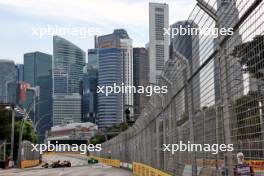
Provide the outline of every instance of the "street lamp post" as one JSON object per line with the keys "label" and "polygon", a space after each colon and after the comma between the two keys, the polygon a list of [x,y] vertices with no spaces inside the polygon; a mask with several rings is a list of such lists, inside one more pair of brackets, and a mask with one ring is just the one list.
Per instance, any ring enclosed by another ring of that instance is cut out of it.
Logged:
{"label": "street lamp post", "polygon": [[9,105],[11,104],[6,104],[7,106],[6,105],[5,109],[13,111],[12,112],[12,116],[11,131],[11,137],[10,135],[11,143],[11,147],[10,156],[11,160],[10,163],[11,161],[10,165],[13,166],[13,158],[14,154],[13,156],[14,144],[14,134],[15,118],[15,108],[13,104]]}
{"label": "street lamp post", "polygon": [[[15,105],[12,103],[15,103],[14,99],[14,95],[13,94],[12,101],[11,100],[12,104],[8,107],[12,110],[12,117],[11,132],[11,151],[10,153],[11,161],[10,165],[13,166],[14,164],[14,159],[13,155],[14,156],[13,152],[14,148],[14,134],[15,118]],[[15,82],[14,78],[9,79],[11,78],[8,79],[10,80],[6,80],[5,85],[5,91],[6,95],[5,100],[6,104],[8,101],[8,84],[11,83]]]}
{"label": "street lamp post", "polygon": [[35,122],[32,123],[35,133],[37,130],[37,128],[41,120],[45,119],[46,118],[50,116],[48,115],[52,115],[52,113],[48,113],[48,114],[43,115],[39,118],[37,122],[33,123]]}
{"label": "street lamp post", "polygon": [[[205,112],[207,108],[208,107],[203,107],[201,111],[202,111],[203,123],[203,145],[205,145],[205,125],[206,121],[205,118],[206,114],[205,113],[207,112]],[[204,150],[203,152],[203,167],[205,167],[206,158],[206,154]]]}
{"label": "street lamp post", "polygon": [[[37,97],[39,101],[39,86],[35,86],[37,87],[29,87],[27,90],[33,91],[34,95],[33,98],[34,96],[33,101],[34,115],[34,119],[33,120],[35,125],[36,119],[36,99]],[[37,105],[39,103],[37,100]]]}
{"label": "street lamp post", "polygon": [[[46,102],[45,101],[39,102],[35,103],[35,102],[30,106],[28,111],[23,110],[25,111],[25,115],[23,119],[22,117],[22,120],[20,128],[19,143],[19,149],[18,160],[17,158],[18,164],[21,160],[22,150],[22,140],[23,136],[24,122],[25,120],[29,119],[29,115],[33,108],[37,105],[43,102]],[[34,94],[38,96],[39,94],[38,92]],[[35,120],[35,116],[34,114],[34,118]],[[31,90],[33,90],[32,88]]]}
{"label": "street lamp post", "polygon": [[12,162],[11,160],[11,165],[13,168],[14,164],[14,151],[13,153],[14,149],[14,135],[15,121],[15,109],[13,104],[12,109],[12,121],[11,136],[11,155],[10,153],[11,157]]}

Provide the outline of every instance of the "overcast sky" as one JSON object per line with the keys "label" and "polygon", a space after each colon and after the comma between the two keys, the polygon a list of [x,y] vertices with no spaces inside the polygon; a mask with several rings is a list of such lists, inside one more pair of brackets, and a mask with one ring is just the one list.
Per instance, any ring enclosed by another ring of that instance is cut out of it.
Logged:
{"label": "overcast sky", "polygon": [[[112,33],[115,28],[122,28],[126,29],[133,40],[133,47],[144,46],[148,41],[148,0],[0,0],[0,17],[1,21],[0,36],[0,47],[1,45],[0,59],[9,59],[13,60],[17,63],[23,63],[23,54],[27,52],[40,51],[52,54],[52,36],[47,35],[41,38],[33,32],[40,28],[47,28],[47,26],[53,27],[82,28],[96,30],[103,34]],[[169,4],[170,18],[170,24],[180,20],[186,20],[194,7],[195,3],[195,0],[166,0],[160,1],[156,0],[150,2],[165,2]],[[93,48],[94,41],[93,38],[93,30],[90,35],[86,37],[79,35],[68,35],[62,36],[82,48],[86,53],[88,48]]]}

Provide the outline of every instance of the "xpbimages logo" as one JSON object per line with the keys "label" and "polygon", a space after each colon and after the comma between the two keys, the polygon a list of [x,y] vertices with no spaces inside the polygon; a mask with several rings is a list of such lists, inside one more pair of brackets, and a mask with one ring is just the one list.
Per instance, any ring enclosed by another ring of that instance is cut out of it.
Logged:
{"label": "xpbimages logo", "polygon": [[194,36],[198,35],[211,36],[212,38],[216,38],[220,35],[222,36],[233,35],[234,33],[234,29],[232,28],[204,28],[206,27],[200,28],[192,27],[189,25],[187,26],[179,25],[179,27],[171,28],[163,28],[164,32],[163,35],[167,35],[172,37],[170,38],[174,38],[176,36],[181,35],[179,36],[190,35],[194,35]]}
{"label": "xpbimages logo", "polygon": [[32,36],[35,36],[41,39],[42,38],[46,36],[50,36],[59,35],[78,37],[77,36],[84,39],[85,38],[90,37],[96,35],[102,35],[102,28],[86,27],[61,27],[57,25],[51,26],[53,25],[47,25],[45,26],[32,28]]}
{"label": "xpbimages logo", "polygon": [[118,84],[114,83],[113,86],[109,85],[101,86],[97,86],[97,93],[101,93],[106,95],[107,96],[110,94],[115,93],[113,94],[124,93],[122,94],[129,93],[134,93],[145,94],[146,96],[150,96],[154,93],[160,94],[158,93],[166,94],[168,91],[167,86],[160,86],[156,85],[152,86],[145,86],[147,87],[141,86],[134,86],[126,85],[123,83],[120,85],[116,85]]}
{"label": "xpbimages logo", "polygon": [[101,151],[102,149],[101,144],[95,144],[97,145],[91,144],[79,144],[81,145],[75,144],[59,144],[57,140],[55,144],[51,144],[49,140],[47,144],[31,144],[33,148],[32,149],[31,151],[35,151],[40,152],[41,155],[44,152],[80,152],[80,154],[85,154],[88,152],[97,151]]}
{"label": "xpbimages logo", "polygon": [[217,154],[220,152],[231,152],[235,149],[234,148],[233,144],[194,144],[189,141],[187,143],[183,143],[181,140],[179,143],[175,144],[163,144],[163,152],[169,152],[173,155],[174,153],[178,151],[183,152],[185,151],[190,152],[196,151],[197,152],[210,152],[213,154]]}

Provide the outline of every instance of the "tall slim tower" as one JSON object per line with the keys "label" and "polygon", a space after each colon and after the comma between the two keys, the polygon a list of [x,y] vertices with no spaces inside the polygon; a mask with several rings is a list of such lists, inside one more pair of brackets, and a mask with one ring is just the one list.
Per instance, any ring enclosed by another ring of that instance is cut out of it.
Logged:
{"label": "tall slim tower", "polygon": [[[99,56],[98,82],[98,86],[113,86],[114,83],[121,85],[123,81],[123,73],[121,49],[117,48],[103,48],[105,49],[100,49]],[[98,127],[103,128],[119,124],[123,122],[124,106],[124,94],[120,93],[111,93],[107,96],[103,93],[97,93],[98,101],[97,105],[98,111]]]}
{"label": "tall slim tower", "polygon": [[16,69],[16,80],[19,84],[20,83],[24,81],[24,64],[17,64],[15,65]]}
{"label": "tall slim tower", "polygon": [[97,88],[97,83],[98,71],[97,67],[93,65],[88,63],[84,68],[83,71],[82,91],[82,121],[96,123],[97,111],[97,92],[96,94]]}
{"label": "tall slim tower", "polygon": [[164,67],[165,62],[168,60],[169,56],[169,35],[164,35],[164,28],[168,29],[169,27],[169,9],[168,4],[153,3],[149,3],[149,57],[150,71],[149,75],[150,83],[152,84],[156,84],[157,82],[160,78],[159,78]]}
{"label": "tall slim tower", "polygon": [[[100,36],[98,38],[97,46],[99,47],[98,51],[99,55],[98,83],[98,86],[112,85],[115,83],[120,86],[123,84],[125,86],[133,86],[133,55],[132,40],[124,29],[117,29],[111,34]],[[99,128],[103,128],[112,125],[121,123],[125,121],[125,117],[124,110],[129,109],[132,116],[134,112],[133,99],[133,93],[129,92],[122,94],[112,94],[107,97],[101,94],[98,95],[98,122]],[[112,96],[112,98],[109,97]]]}
{"label": "tall slim tower", "polygon": [[[143,48],[133,48],[133,78],[134,86],[142,86],[146,87],[149,83],[149,70],[148,53],[147,49]],[[134,109],[135,117],[137,118],[143,109],[149,99],[149,97],[143,94],[143,95],[140,93],[135,93],[134,96]]]}

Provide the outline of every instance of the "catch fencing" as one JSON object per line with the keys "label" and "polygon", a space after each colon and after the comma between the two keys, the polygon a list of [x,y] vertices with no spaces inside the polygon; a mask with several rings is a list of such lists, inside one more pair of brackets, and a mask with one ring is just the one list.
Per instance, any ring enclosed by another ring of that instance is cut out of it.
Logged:
{"label": "catch fencing", "polygon": [[[235,34],[215,37],[201,34],[191,36],[191,48],[187,40],[179,38],[174,43],[176,50],[171,55],[170,59],[166,62],[165,67],[158,84],[162,86],[166,85],[168,89],[168,94],[154,94],[146,105],[140,116],[131,128],[103,144],[100,157],[115,159],[129,163],[135,162],[144,164],[163,171],[169,174],[179,176],[202,175],[206,176],[215,175],[233,175],[233,168],[236,163],[236,156],[237,152],[243,152],[246,160],[254,169],[257,175],[264,175],[264,125],[263,121],[264,85],[264,2],[260,0],[210,0],[206,2],[199,0],[188,19],[187,23],[200,28],[233,28]],[[175,151],[175,153],[164,151],[164,144],[179,144],[181,140],[184,144],[210,144],[233,144],[234,151],[219,151],[216,155],[206,151]]]}
{"label": "catch fencing", "polygon": [[32,143],[29,141],[23,141],[22,144],[21,154],[21,158],[19,166],[21,168],[33,167],[39,165],[41,161],[41,156],[39,152],[34,150],[33,149]]}

